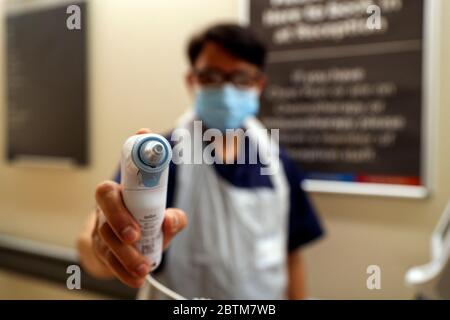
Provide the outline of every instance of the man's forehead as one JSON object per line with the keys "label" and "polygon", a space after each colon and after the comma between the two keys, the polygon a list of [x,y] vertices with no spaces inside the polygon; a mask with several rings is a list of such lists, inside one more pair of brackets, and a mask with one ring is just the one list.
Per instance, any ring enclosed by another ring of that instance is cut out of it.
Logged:
{"label": "man's forehead", "polygon": [[254,71],[258,71],[258,68],[254,65],[244,60],[229,53],[226,49],[219,45],[213,42],[207,42],[202,49],[195,63],[195,68],[213,68],[221,70],[225,72],[230,72],[242,70]]}

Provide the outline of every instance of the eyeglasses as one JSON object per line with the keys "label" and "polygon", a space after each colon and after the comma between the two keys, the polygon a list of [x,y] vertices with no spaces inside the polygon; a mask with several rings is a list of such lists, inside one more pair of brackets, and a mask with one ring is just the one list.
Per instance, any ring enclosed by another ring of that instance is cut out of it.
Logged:
{"label": "eyeglasses", "polygon": [[193,73],[197,80],[201,85],[208,86],[223,86],[227,81],[231,83],[237,87],[242,88],[247,88],[255,85],[261,78],[263,74],[259,72],[251,74],[250,72],[244,71],[237,71],[230,73],[226,73],[218,69],[210,68],[205,69],[194,69]]}

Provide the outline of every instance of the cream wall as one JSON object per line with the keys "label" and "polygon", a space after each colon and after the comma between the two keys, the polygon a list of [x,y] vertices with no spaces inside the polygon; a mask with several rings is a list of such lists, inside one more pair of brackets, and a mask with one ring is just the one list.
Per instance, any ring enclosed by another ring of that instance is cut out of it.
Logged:
{"label": "cream wall", "polygon": [[[68,246],[72,246],[86,216],[92,209],[94,202],[94,190],[97,183],[112,176],[118,165],[120,148],[125,138],[143,126],[158,132],[171,128],[174,120],[189,105],[189,98],[183,86],[183,78],[187,68],[184,55],[184,45],[191,33],[217,19],[236,20],[238,10],[237,1],[185,0],[126,0],[92,0],[90,4],[89,23],[90,68],[91,165],[86,169],[52,169],[9,166],[4,156],[0,156],[0,232],[17,236]],[[0,129],[0,150],[4,150],[5,132]],[[0,123],[5,123],[3,103],[0,112]],[[0,50],[0,61],[4,61],[3,50]],[[4,102],[4,94],[2,90],[0,100]],[[0,273],[0,283],[6,275]],[[4,1],[0,0],[0,5],[4,7]],[[7,289],[0,285],[0,291]],[[3,78],[0,87],[3,91]],[[17,290],[23,287],[18,285]]]}
{"label": "cream wall", "polygon": [[[176,118],[189,105],[189,98],[183,84],[183,78],[187,67],[183,51],[186,40],[193,31],[218,20],[237,20],[239,12],[239,0],[133,0],[92,0],[89,15],[90,56],[91,164],[87,169],[67,169],[19,167],[9,165],[0,157],[0,232],[71,247],[85,217],[92,207],[94,190],[97,183],[111,176],[118,163],[120,145],[126,137],[140,127],[148,127],[157,132],[168,130]],[[449,62],[444,58],[450,54],[449,30],[450,2],[444,0],[441,29],[447,31],[439,36],[443,43],[440,60],[436,61],[441,72],[440,81],[433,94],[442,93],[440,103],[435,105],[437,116],[437,127],[435,163],[436,179],[434,194],[428,200],[411,200],[316,194],[312,196],[323,218],[327,231],[327,237],[307,250],[310,294],[320,298],[411,298],[412,292],[403,286],[403,276],[408,267],[425,262],[428,256],[428,245],[430,233],[450,195],[450,148],[446,145],[450,139],[450,111],[447,107],[450,103],[450,93],[444,86],[450,82]],[[375,292],[366,289],[366,266],[377,263],[382,269],[382,290]],[[0,130],[0,149],[4,150],[4,130]],[[4,112],[2,104],[0,121],[4,123]],[[0,49],[0,62],[5,59]]]}
{"label": "cream wall", "polygon": [[[2,156],[0,161],[0,228],[4,232],[44,241],[54,242],[64,245],[72,245],[83,219],[94,204],[94,190],[97,183],[112,176],[118,166],[120,146],[127,137],[141,127],[148,127],[157,132],[170,129],[174,120],[189,105],[189,99],[183,85],[183,78],[187,68],[184,57],[184,46],[187,38],[194,31],[218,18],[229,19],[237,17],[238,8],[235,1],[218,1],[213,6],[209,0],[186,1],[182,0],[142,0],[138,1],[106,0],[94,0],[90,2],[89,30],[90,90],[91,164],[87,169],[35,168],[24,166],[10,166]],[[5,131],[0,129],[1,151],[5,148]],[[4,111],[0,115],[3,124]]]}

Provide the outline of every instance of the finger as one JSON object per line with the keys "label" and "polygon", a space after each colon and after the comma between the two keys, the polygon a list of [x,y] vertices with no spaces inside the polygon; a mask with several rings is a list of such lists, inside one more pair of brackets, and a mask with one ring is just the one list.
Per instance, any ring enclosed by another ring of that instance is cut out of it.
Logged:
{"label": "finger", "polygon": [[136,288],[141,286],[144,280],[143,278],[136,277],[128,272],[121,264],[118,259],[114,259],[114,255],[106,244],[101,238],[97,232],[94,239],[94,251],[98,258],[113,275],[125,284],[132,287]]}
{"label": "finger", "polygon": [[107,223],[106,219],[100,207],[98,206],[97,206],[95,211],[96,217],[96,222],[94,230],[94,232],[98,232],[98,229],[105,223]]}
{"label": "finger", "polygon": [[142,128],[138,130],[137,133],[138,134],[146,134],[151,133],[151,130],[147,128]]}
{"label": "finger", "polygon": [[101,239],[101,238],[97,231],[96,233],[94,233],[92,237],[93,241],[93,247],[95,255],[99,258],[100,261],[105,262],[105,256],[108,250],[109,250],[108,247],[105,242]]}
{"label": "finger", "polygon": [[162,228],[163,230],[163,244],[164,248],[166,248],[174,236],[179,232],[186,227],[188,221],[186,215],[181,209],[170,208],[165,211],[165,216]]}
{"label": "finger", "polygon": [[113,274],[123,283],[129,286],[134,288],[138,288],[142,286],[145,280],[145,277],[136,277],[132,275],[127,271],[116,257],[111,251],[107,251],[105,258],[105,262],[109,267]]}
{"label": "finger", "polygon": [[99,232],[102,239],[106,244],[119,261],[127,271],[136,277],[144,277],[150,272],[150,268],[149,263],[144,256],[142,256],[134,246],[122,243],[116,235],[108,224],[103,224],[105,225],[101,226]]}
{"label": "finger", "polygon": [[122,242],[129,244],[136,242],[140,236],[140,228],[138,224],[126,208],[123,202],[122,198],[120,185],[111,181],[106,181],[99,185],[96,190],[96,200],[105,217],[112,229]]}

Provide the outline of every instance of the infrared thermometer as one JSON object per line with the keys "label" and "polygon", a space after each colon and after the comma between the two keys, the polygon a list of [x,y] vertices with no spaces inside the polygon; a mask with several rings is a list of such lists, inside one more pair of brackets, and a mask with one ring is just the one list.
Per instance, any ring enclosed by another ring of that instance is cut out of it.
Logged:
{"label": "infrared thermometer", "polygon": [[140,135],[135,135],[127,139],[122,148],[121,165],[121,182],[123,187],[122,194],[125,205],[130,212],[139,224],[141,229],[141,237],[136,245],[139,252],[147,258],[151,267],[151,271],[155,270],[161,262],[163,245],[163,241],[162,226],[166,204],[168,175],[169,164],[172,158],[172,151],[169,143],[163,136],[156,134],[142,134]]}

